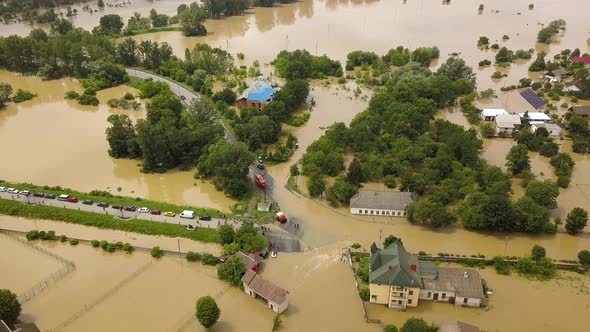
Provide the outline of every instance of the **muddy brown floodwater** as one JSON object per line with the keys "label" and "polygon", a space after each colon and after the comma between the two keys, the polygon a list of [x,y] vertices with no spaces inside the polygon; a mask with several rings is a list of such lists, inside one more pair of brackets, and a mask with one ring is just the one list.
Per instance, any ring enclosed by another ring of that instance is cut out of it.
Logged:
{"label": "muddy brown floodwater", "polygon": [[0,113],[0,154],[7,156],[15,162],[5,163],[0,167],[3,178],[9,181],[24,182],[46,185],[58,185],[85,191],[97,189],[120,193],[116,188],[121,187],[120,194],[130,196],[210,207],[226,211],[234,202],[215,189],[210,182],[193,179],[194,170],[184,172],[175,170],[162,174],[145,174],[140,172],[137,160],[109,158],[105,130],[108,126],[108,115],[120,113],[128,114],[133,121],[145,116],[145,110],[137,111],[112,110],[106,105],[106,101],[112,98],[119,98],[128,91],[136,95],[138,91],[127,86],[119,86],[98,92],[99,106],[83,106],[74,101],[64,99],[64,93],[69,90],[83,91],[78,81],[68,79],[45,81],[35,77],[23,77],[12,72],[0,71],[0,81],[9,83],[15,88],[26,89],[38,94],[37,98],[18,104],[9,103]]}

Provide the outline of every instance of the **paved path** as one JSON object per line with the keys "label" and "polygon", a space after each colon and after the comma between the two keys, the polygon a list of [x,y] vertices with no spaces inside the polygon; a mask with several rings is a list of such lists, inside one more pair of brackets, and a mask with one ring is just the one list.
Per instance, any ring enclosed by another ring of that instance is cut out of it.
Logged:
{"label": "paved path", "polygon": [[[186,103],[190,105],[193,100],[199,100],[201,96],[170,79],[154,74],[140,70],[128,68],[125,68],[126,71],[129,76],[136,77],[142,79],[151,79],[155,81],[167,83],[170,87],[171,91],[179,97]],[[262,174],[266,180],[267,186],[267,194],[271,195],[273,190],[274,184],[273,178],[266,172],[255,167],[255,163],[249,167],[249,173],[248,175],[253,182],[255,174]],[[225,135],[225,139],[232,144],[238,143],[238,141],[234,136],[226,125],[220,120],[218,121],[224,129]]]}
{"label": "paved path", "polygon": [[[13,194],[5,192],[0,192],[0,199],[4,199],[18,201],[27,204],[36,204],[96,213],[116,216],[122,218],[121,222],[125,222],[126,219],[137,219],[144,220],[148,222],[159,222],[189,226],[216,229],[220,226],[226,223],[232,225],[235,230],[242,226],[243,222],[237,219],[212,218],[211,220],[198,220],[198,216],[194,219],[179,218],[180,211],[175,211],[176,217],[167,217],[163,215],[153,215],[149,213],[140,213],[136,211],[129,211],[114,209],[110,206],[106,208],[97,207],[96,203],[92,205],[82,204],[80,200],[78,203],[72,203],[55,199],[48,199],[22,195]],[[266,236],[273,245],[275,250],[291,252],[301,250],[299,240],[277,225],[270,224],[262,226],[255,225],[262,234]]]}

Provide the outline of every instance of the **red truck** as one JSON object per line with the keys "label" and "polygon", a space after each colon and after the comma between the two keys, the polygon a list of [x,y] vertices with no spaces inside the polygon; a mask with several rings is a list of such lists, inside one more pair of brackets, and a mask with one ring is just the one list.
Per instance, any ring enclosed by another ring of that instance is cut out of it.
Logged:
{"label": "red truck", "polygon": [[265,189],[266,185],[266,182],[262,175],[258,174],[256,174],[254,179],[257,186],[262,189]]}

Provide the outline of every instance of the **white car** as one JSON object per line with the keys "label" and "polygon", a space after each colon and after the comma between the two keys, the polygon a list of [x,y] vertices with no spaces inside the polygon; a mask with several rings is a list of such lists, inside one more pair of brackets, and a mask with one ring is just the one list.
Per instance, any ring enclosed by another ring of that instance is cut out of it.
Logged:
{"label": "white car", "polygon": [[7,191],[8,193],[12,193],[14,194],[18,193],[18,190],[14,188],[8,188]]}
{"label": "white car", "polygon": [[21,190],[19,194],[23,195],[28,196],[30,195],[30,191],[26,190]]}
{"label": "white car", "polygon": [[151,211],[146,207],[142,207],[137,210],[137,211],[141,213],[148,213]]}
{"label": "white car", "polygon": [[62,194],[58,196],[57,199],[57,200],[62,201],[68,201],[66,200],[70,197],[68,196],[70,195]]}
{"label": "white car", "polygon": [[0,187],[0,192],[6,192],[7,188],[6,190],[6,187]]}

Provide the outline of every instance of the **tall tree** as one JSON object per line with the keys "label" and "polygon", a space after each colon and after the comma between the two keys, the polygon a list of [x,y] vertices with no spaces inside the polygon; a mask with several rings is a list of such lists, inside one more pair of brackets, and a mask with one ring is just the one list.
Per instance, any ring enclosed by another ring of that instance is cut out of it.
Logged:
{"label": "tall tree", "polygon": [[125,157],[133,158],[141,156],[141,151],[139,147],[135,130],[131,121],[127,115],[113,114],[108,117],[107,120],[112,126],[106,129],[107,140],[109,144],[109,155],[114,158],[127,158]]}
{"label": "tall tree", "polygon": [[568,233],[575,235],[579,233],[587,226],[588,218],[588,212],[582,208],[577,207],[572,209],[568,215],[567,215],[565,227]]}
{"label": "tall tree", "polygon": [[210,296],[203,296],[198,299],[196,303],[196,311],[195,315],[203,327],[208,328],[212,327],[218,320],[220,315],[220,310],[215,300]]}
{"label": "tall tree", "polygon": [[9,101],[13,90],[12,86],[8,83],[6,83],[2,82],[1,84],[0,82],[0,107],[4,107],[6,102]]}
{"label": "tall tree", "polygon": [[217,272],[219,279],[229,282],[232,286],[239,286],[241,282],[241,277],[245,271],[245,267],[240,257],[236,256],[232,256],[223,263],[217,266]]}
{"label": "tall tree", "polygon": [[17,322],[17,320],[21,312],[21,305],[18,300],[17,295],[11,291],[7,289],[0,289],[0,319],[6,322],[7,324],[12,325]]}
{"label": "tall tree", "polygon": [[358,186],[362,182],[364,181],[364,178],[361,166],[361,164],[357,158],[354,158],[348,168],[347,175],[346,174],[347,180],[347,181]]}
{"label": "tall tree", "polygon": [[528,155],[529,150],[527,146],[522,144],[517,144],[511,148],[506,157],[506,165],[513,175],[517,175],[526,170],[530,170],[530,161]]}
{"label": "tall tree", "polygon": [[100,31],[105,34],[109,35],[116,34],[121,34],[124,23],[120,15],[114,14],[108,14],[110,15],[105,15],[101,17],[99,23]]}
{"label": "tall tree", "polygon": [[534,180],[529,182],[527,186],[525,195],[530,197],[538,204],[548,209],[553,209],[557,207],[556,199],[559,194],[559,190],[557,184],[551,180],[539,181]]}
{"label": "tall tree", "polygon": [[206,35],[207,31],[203,23],[207,17],[207,13],[206,9],[202,6],[200,6],[197,2],[193,2],[187,7],[183,7],[183,10],[178,13],[181,29],[185,36],[197,36]]}

